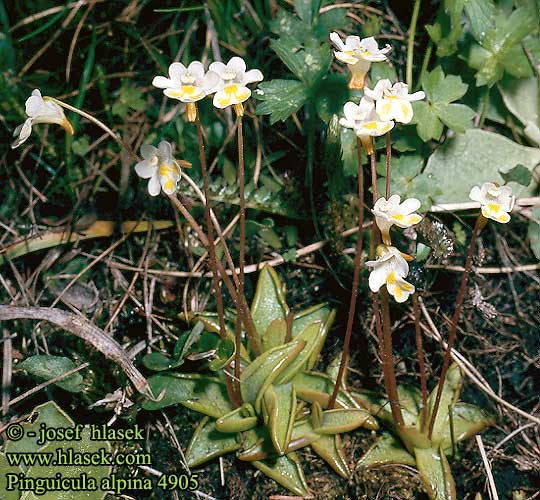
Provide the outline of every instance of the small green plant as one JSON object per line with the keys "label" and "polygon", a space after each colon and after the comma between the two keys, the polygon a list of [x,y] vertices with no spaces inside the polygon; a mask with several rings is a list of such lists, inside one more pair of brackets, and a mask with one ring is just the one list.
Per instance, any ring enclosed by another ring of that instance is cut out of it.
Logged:
{"label": "small green plant", "polygon": [[435,423],[431,437],[429,437],[428,426],[435,403],[437,386],[428,398],[428,406],[423,412],[421,392],[414,387],[401,385],[397,387],[404,420],[404,426],[396,426],[391,413],[388,408],[388,400],[363,396],[358,400],[363,400],[367,408],[387,425],[389,430],[384,432],[378,440],[362,457],[358,463],[358,467],[372,467],[390,464],[400,464],[416,467],[430,497],[437,500],[445,500],[456,498],[455,486],[447,456],[454,457],[457,453],[456,444],[480,432],[486,427],[494,424],[494,419],[481,409],[473,405],[459,401],[464,379],[458,365],[452,365],[447,373],[443,387],[440,408],[436,416]]}
{"label": "small green plant", "polygon": [[[274,269],[266,265],[260,272],[256,293],[251,306],[251,314],[264,352],[255,357],[247,342],[240,345],[242,369],[240,379],[242,406],[235,407],[227,394],[226,380],[222,370],[234,356],[234,313],[228,314],[228,335],[230,342],[218,341],[216,316],[208,313],[192,317],[198,342],[183,350],[184,359],[176,349],[176,363],[166,362],[157,367],[155,354],[145,360],[147,366],[161,369],[173,366],[172,370],[162,372],[151,377],[149,383],[158,400],[145,403],[145,409],[157,409],[178,403],[205,415],[197,427],[186,452],[186,461],[191,468],[225,454],[235,452],[239,459],[248,462],[292,492],[305,498],[311,497],[296,450],[309,446],[341,476],[347,478],[350,474],[349,465],[341,443],[340,434],[361,427],[375,430],[378,426],[374,417],[355,400],[350,392],[342,387],[338,395],[336,409],[327,409],[335,382],[334,370],[322,373],[313,370],[336,312],[324,303],[293,314],[285,301],[285,288]],[[175,364],[182,364],[186,357],[191,360],[208,358],[207,368],[216,373],[209,375],[176,371]],[[202,340],[215,336],[215,343]],[[182,346],[186,345],[185,338],[180,339]]]}

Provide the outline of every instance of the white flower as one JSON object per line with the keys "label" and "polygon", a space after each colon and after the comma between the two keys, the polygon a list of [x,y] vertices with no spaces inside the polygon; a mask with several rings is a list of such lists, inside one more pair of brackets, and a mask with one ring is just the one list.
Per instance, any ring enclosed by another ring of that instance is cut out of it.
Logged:
{"label": "white flower", "polygon": [[343,127],[352,128],[357,136],[361,139],[362,144],[369,155],[374,153],[371,137],[380,136],[390,131],[394,126],[394,121],[383,121],[378,115],[375,109],[375,103],[370,97],[363,97],[358,106],[353,102],[347,102],[344,106],[344,110],[345,118],[341,118],[339,122]]}
{"label": "white flower", "polygon": [[167,96],[171,98],[177,99],[185,103],[193,103],[202,99],[209,94],[212,93],[212,89],[219,83],[219,77],[215,72],[211,71],[205,72],[202,63],[198,61],[192,61],[187,68],[181,62],[174,62],[169,67],[169,78],[162,76],[155,76],[151,84],[159,88],[164,89],[163,93]]}
{"label": "white flower", "polygon": [[381,62],[387,59],[386,55],[392,48],[387,44],[384,49],[379,49],[378,45],[374,37],[370,37],[361,39],[357,36],[348,36],[344,43],[336,32],[330,33],[330,40],[337,49],[334,53],[336,58],[340,61],[346,63],[351,71],[352,75],[349,85],[350,88],[363,88],[365,83],[365,77],[370,68],[372,62]]}
{"label": "white flower", "polygon": [[369,286],[372,292],[378,292],[381,287],[386,285],[389,294],[393,296],[396,302],[405,302],[409,296],[415,291],[415,287],[404,280],[409,271],[408,263],[401,252],[393,246],[380,245],[377,249],[377,260],[366,262],[366,266],[372,269],[369,276]]}
{"label": "white flower", "polygon": [[501,186],[495,183],[487,182],[480,187],[474,186],[471,190],[469,196],[471,200],[479,202],[481,206],[482,215],[487,218],[494,220],[501,223],[507,223],[511,220],[509,214],[512,210],[515,203],[515,196],[512,195],[512,189],[508,186]]}
{"label": "white flower", "polygon": [[425,98],[425,94],[422,90],[409,95],[407,83],[398,82],[392,85],[389,79],[383,79],[378,81],[373,90],[366,87],[364,90],[364,94],[376,101],[376,110],[382,120],[395,120],[401,123],[408,123],[412,120],[413,112],[411,101],[417,101]]}
{"label": "white flower", "polygon": [[71,124],[67,119],[62,108],[48,97],[43,97],[38,89],[34,89],[25,104],[26,113],[28,117],[23,124],[16,127],[13,135],[17,138],[11,148],[16,148],[27,140],[31,133],[33,125],[41,123],[50,123],[57,124],[63,127],[69,135],[73,135],[73,128]]}
{"label": "white flower", "polygon": [[402,228],[408,228],[420,222],[423,218],[414,212],[421,206],[421,202],[415,198],[409,198],[400,203],[400,195],[394,194],[387,199],[382,197],[377,200],[372,211],[375,217],[375,221],[381,232],[384,244],[391,244],[389,232],[392,225],[396,225]]}
{"label": "white flower", "polygon": [[150,179],[148,186],[148,191],[151,196],[157,196],[161,189],[168,195],[173,194],[177,188],[177,183],[181,176],[181,170],[177,162],[172,156],[172,149],[171,144],[166,141],[161,141],[157,148],[151,145],[143,144],[140,149],[143,161],[136,163],[135,170],[138,176],[144,179]]}
{"label": "white flower", "polygon": [[209,70],[214,72],[219,75],[220,80],[214,90],[216,93],[213,99],[213,103],[215,107],[222,109],[232,105],[240,104],[247,100],[251,95],[251,90],[245,85],[263,80],[263,75],[259,69],[253,69],[246,72],[246,63],[241,57],[233,57],[226,65],[221,62],[214,62],[209,66]]}

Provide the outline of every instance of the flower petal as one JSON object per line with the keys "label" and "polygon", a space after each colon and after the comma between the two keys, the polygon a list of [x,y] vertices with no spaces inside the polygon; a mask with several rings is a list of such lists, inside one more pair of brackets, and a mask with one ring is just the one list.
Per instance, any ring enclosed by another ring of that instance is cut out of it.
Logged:
{"label": "flower petal", "polygon": [[173,62],[169,67],[169,75],[171,80],[176,83],[181,83],[181,77],[185,74],[187,70],[186,68],[182,63],[178,62]]}
{"label": "flower petal", "polygon": [[212,93],[216,91],[218,86],[220,82],[220,77],[216,72],[212,71],[208,71],[205,75],[201,83],[201,88],[207,95]]}
{"label": "flower petal", "polygon": [[215,72],[218,76],[222,77],[225,72],[227,71],[227,66],[222,62],[218,61],[210,64],[209,69],[209,71]]}
{"label": "flower petal", "polygon": [[375,293],[379,291],[379,290],[386,282],[387,275],[390,268],[386,265],[377,264],[373,269],[370,274],[368,279],[370,290]]}
{"label": "flower petal", "polygon": [[141,156],[145,159],[150,160],[151,158],[159,156],[159,149],[149,144],[142,144],[140,148]]}
{"label": "flower petal", "polygon": [[158,149],[161,156],[161,161],[165,163],[170,163],[172,160],[172,147],[170,143],[166,141],[161,141],[158,145]]}
{"label": "flower petal", "polygon": [[205,72],[203,64],[199,61],[192,61],[187,68],[187,72],[188,70],[194,77],[197,82],[202,79],[203,79]]}
{"label": "flower petal", "polygon": [[25,106],[26,114],[30,117],[34,117],[40,110],[43,105],[44,107],[44,101],[39,90],[34,88],[30,97],[26,100]]}
{"label": "flower petal", "polygon": [[244,75],[242,83],[245,85],[251,83],[263,81],[264,77],[261,71],[257,69],[253,69],[248,71],[244,74]]}
{"label": "flower petal", "polygon": [[138,162],[135,166],[135,170],[138,176],[144,179],[150,178],[155,174],[157,168],[155,164],[150,162],[150,160],[145,160]]}
{"label": "flower petal", "polygon": [[349,65],[354,65],[358,63],[359,59],[353,55],[346,53],[347,52],[334,51],[334,54],[337,60],[338,60]]}
{"label": "flower petal", "polygon": [[157,171],[156,171],[155,175],[152,176],[148,184],[148,191],[151,196],[155,196],[159,195],[161,188],[160,180]]}
{"label": "flower petal", "polygon": [[345,48],[345,46],[339,35],[335,32],[331,32],[329,37],[334,46],[340,51],[343,51]]}
{"label": "flower petal", "polygon": [[246,70],[246,65],[245,61],[241,58],[237,56],[231,58],[227,64],[227,68],[233,71],[237,74],[243,74]]}
{"label": "flower petal", "polygon": [[480,202],[483,197],[482,198],[481,190],[479,186],[474,186],[471,190],[469,194],[469,198],[473,201]]}
{"label": "flower petal", "polygon": [[170,79],[163,76],[155,76],[152,81],[152,85],[158,88],[164,89],[174,87],[178,85],[179,84],[176,84]]}
{"label": "flower petal", "polygon": [[421,205],[421,201],[415,198],[409,198],[405,200],[400,204],[399,209],[400,213],[405,214],[410,214],[415,211],[419,209]]}
{"label": "flower petal", "polygon": [[31,134],[32,128],[32,119],[28,118],[24,123],[16,127],[14,132],[14,136],[17,136],[16,140],[12,144],[11,146],[13,149],[19,146],[26,141]]}

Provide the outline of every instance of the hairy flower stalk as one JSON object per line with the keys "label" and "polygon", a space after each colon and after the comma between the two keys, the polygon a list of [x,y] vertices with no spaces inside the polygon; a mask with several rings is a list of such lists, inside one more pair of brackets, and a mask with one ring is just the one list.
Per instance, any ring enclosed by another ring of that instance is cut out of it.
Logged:
{"label": "hairy flower stalk", "polygon": [[[445,380],[451,358],[451,352],[455,341],[457,329],[472,263],[473,254],[478,236],[487,223],[489,219],[505,224],[510,221],[510,215],[515,203],[515,197],[512,193],[512,189],[508,186],[501,186],[497,183],[487,182],[480,186],[474,186],[471,190],[469,196],[473,201],[478,201],[481,206],[481,212],[477,218],[470,241],[461,282],[456,301],[456,306],[452,318],[443,365],[441,372],[441,380]],[[431,438],[442,395],[442,384],[439,384],[429,424],[428,435]]]}
{"label": "hairy flower stalk", "polygon": [[[469,245],[460,286],[456,300],[456,304],[448,336],[447,345],[442,367],[440,380],[444,381],[448,370],[451,358],[451,353],[456,337],[457,327],[461,314],[463,302],[472,264],[474,250],[478,236],[487,223],[487,219],[482,214],[478,214]],[[439,408],[444,384],[440,383],[438,387],[434,404],[431,413],[428,430],[428,438],[431,439],[435,422]]]}
{"label": "hairy flower stalk", "polygon": [[[227,337],[225,324],[223,300],[217,266],[217,260],[214,233],[211,217],[210,207],[209,184],[204,144],[203,129],[195,107],[195,121],[197,132],[200,162],[203,179],[203,191],[205,199],[205,221],[208,240],[208,247],[209,261],[212,274],[212,282],[214,290],[217,310],[219,321],[219,333],[222,340]],[[230,376],[226,372],[227,387],[231,397],[234,407],[239,407],[242,403],[238,377],[234,377],[236,382],[232,381]]]}
{"label": "hairy flower stalk", "polygon": [[428,397],[427,382],[425,367],[425,358],[422,334],[420,326],[420,314],[417,294],[415,292],[412,296],[414,320],[415,322],[415,338],[417,347],[420,379],[422,400],[421,415],[421,430],[423,431],[427,422],[427,410],[428,412],[427,401]]}
{"label": "hairy flower stalk", "polygon": [[338,393],[342,385],[345,371],[349,357],[349,349],[355,315],[360,274],[363,238],[364,200],[364,180],[361,151],[361,140],[357,137],[357,165],[358,187],[358,229],[355,253],[353,278],[350,302],[342,355],[338,372],[334,388],[329,403],[329,409],[333,409],[335,404]]}
{"label": "hairy flower stalk", "polygon": [[[398,428],[403,426],[404,422],[399,400],[392,348],[392,343],[388,297],[388,293],[386,289],[382,289],[380,294],[381,300],[382,333],[381,330],[381,323],[378,319],[379,313],[379,306],[378,293],[372,293],[374,312],[376,319],[377,334],[380,346],[382,362],[384,385],[389,400],[394,422]],[[375,153],[369,155],[371,169],[373,202],[374,206],[378,198],[377,182],[376,163]],[[377,224],[373,224],[372,229],[372,252],[379,241],[379,233]]]}

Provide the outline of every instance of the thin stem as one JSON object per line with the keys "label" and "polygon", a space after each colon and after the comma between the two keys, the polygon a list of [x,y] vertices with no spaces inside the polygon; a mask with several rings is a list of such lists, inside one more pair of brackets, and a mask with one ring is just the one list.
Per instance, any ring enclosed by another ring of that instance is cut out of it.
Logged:
{"label": "thin stem", "polygon": [[[204,206],[205,212],[205,219],[208,241],[208,246],[209,262],[212,273],[212,282],[214,290],[217,310],[219,321],[219,332],[221,339],[226,339],[227,336],[225,324],[223,300],[217,267],[217,261],[214,234],[211,217],[210,209],[209,182],[207,168],[202,125],[198,116],[195,121],[197,132],[200,162],[203,179],[203,189],[205,200]],[[235,377],[236,383],[232,383],[230,375],[226,375],[228,391],[234,407],[240,407],[242,403],[240,394],[239,377]]]}
{"label": "thin stem", "polygon": [[406,81],[409,88],[412,89],[413,85],[412,76],[413,63],[414,43],[417,22],[420,8],[421,0],[415,0],[415,2],[411,19],[411,22],[408,33],[407,53],[406,76]]}
{"label": "thin stem", "polygon": [[392,349],[392,338],[390,321],[389,300],[389,295],[387,290],[384,286],[380,291],[381,300],[382,324],[384,340],[384,346],[382,359],[384,379],[393,417],[394,422],[397,428],[404,426],[404,422],[399,401],[396,377],[394,367],[394,359]]}
{"label": "thin stem", "polygon": [[421,389],[422,398],[421,417],[421,429],[423,430],[427,420],[427,400],[428,396],[427,389],[427,383],[425,367],[425,359],[422,334],[420,324],[420,316],[418,300],[416,293],[412,296],[415,325],[416,342],[418,354],[419,369]]}
{"label": "thin stem", "polygon": [[334,408],[338,393],[341,387],[349,356],[349,349],[355,315],[360,274],[363,239],[364,198],[364,179],[361,152],[361,142],[359,138],[357,141],[357,152],[358,158],[357,165],[358,187],[358,229],[352,288],[351,293],[347,323],[341,360],[336,380],[329,404],[330,409]]}
{"label": "thin stem", "polygon": [[477,218],[470,241],[467,255],[461,282],[456,301],[456,306],[454,312],[448,337],[446,350],[435,400],[431,415],[428,432],[429,439],[431,439],[434,426],[439,407],[446,376],[451,358],[451,352],[455,341],[458,323],[461,313],[469,276],[472,265],[474,249],[476,244],[477,238],[480,232],[488,221],[480,214]]}
{"label": "thin stem", "polygon": [[391,145],[391,141],[390,132],[387,132],[386,137],[386,199],[388,200],[390,196],[390,190],[391,170],[392,150]]}
{"label": "thin stem", "polygon": [[[243,123],[242,116],[238,114],[237,121],[237,135],[238,157],[238,172],[239,194],[239,225],[240,239],[239,262],[239,275],[238,292],[239,296],[244,296],[244,278],[245,254],[246,238],[245,221],[246,217],[245,200],[245,174],[244,155],[243,132]],[[240,315],[238,313],[235,328],[235,342],[236,346],[235,361],[235,376],[239,381],[240,375],[240,358],[241,336],[241,329],[242,325],[239,319]]]}
{"label": "thin stem", "polygon": [[[377,331],[380,347],[385,388],[390,404],[394,421],[397,427],[403,426],[404,422],[399,401],[392,349],[392,343],[388,293],[385,287],[378,293],[372,294]],[[371,154],[370,158],[371,174],[372,178],[373,204],[378,200],[376,161],[375,154]],[[372,225],[372,253],[379,239],[379,232],[376,224]],[[378,295],[381,296],[382,333],[379,315],[379,304]]]}
{"label": "thin stem", "polygon": [[102,122],[88,113],[66,103],[55,98],[48,96],[49,99],[59,105],[86,118],[106,132],[109,135],[136,160],[139,162],[140,158],[127,143],[122,140],[119,136],[106,125]]}
{"label": "thin stem", "polygon": [[[259,338],[256,334],[256,329],[249,311],[245,297],[239,296],[235,286],[228,275],[226,270],[220,260],[216,261],[217,268],[225,285],[235,304],[240,304],[239,311],[245,326],[252,350],[257,357],[262,351],[262,346]],[[204,247],[208,250],[209,244],[208,240],[203,230],[179,199],[172,195],[168,197],[175,206],[185,218],[197,235]],[[233,276],[235,276],[233,271]]]}

